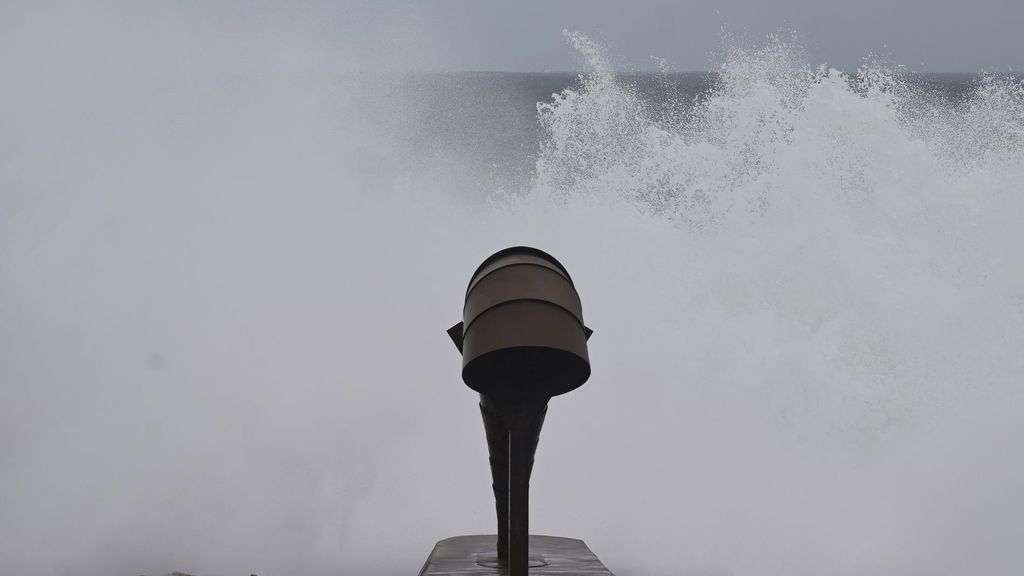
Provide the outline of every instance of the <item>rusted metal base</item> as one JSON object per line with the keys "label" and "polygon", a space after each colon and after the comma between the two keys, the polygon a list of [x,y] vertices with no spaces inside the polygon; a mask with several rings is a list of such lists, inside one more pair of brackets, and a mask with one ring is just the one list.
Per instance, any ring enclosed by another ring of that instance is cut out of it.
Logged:
{"label": "rusted metal base", "polygon": [[[454,537],[439,541],[420,572],[420,576],[504,576],[508,574],[507,567],[495,561],[495,551],[496,535],[475,535]],[[613,576],[582,540],[567,538],[531,535],[529,539],[530,561],[529,576]]]}

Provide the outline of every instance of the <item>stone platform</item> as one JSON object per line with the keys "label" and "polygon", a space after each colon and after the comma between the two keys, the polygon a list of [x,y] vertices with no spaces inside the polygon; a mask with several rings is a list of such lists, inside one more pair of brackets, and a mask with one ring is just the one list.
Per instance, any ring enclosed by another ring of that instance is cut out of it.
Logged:
{"label": "stone platform", "polygon": [[[438,542],[420,572],[420,576],[503,576],[508,574],[507,568],[497,562],[495,548],[497,535],[473,535],[452,537]],[[581,539],[531,535],[529,539],[529,576],[613,576]]]}

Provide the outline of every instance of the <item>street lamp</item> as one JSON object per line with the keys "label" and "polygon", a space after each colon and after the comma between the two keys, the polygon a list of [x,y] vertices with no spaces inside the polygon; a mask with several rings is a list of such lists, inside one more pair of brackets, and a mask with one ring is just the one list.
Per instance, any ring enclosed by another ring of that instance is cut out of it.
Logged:
{"label": "street lamp", "polygon": [[466,291],[463,320],[447,331],[463,358],[462,378],[467,385],[479,394],[489,452],[498,523],[497,558],[500,563],[507,563],[509,576],[526,576],[528,571],[528,524],[529,480],[540,432],[550,398],[574,390],[586,382],[591,374],[587,344],[592,331],[584,325],[580,298],[566,268],[549,254],[535,248],[513,247],[498,252],[487,258],[472,275]]}

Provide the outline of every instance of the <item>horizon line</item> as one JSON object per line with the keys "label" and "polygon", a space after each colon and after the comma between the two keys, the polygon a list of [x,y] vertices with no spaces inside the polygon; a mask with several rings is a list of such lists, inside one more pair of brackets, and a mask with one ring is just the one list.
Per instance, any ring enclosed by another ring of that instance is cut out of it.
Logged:
{"label": "horizon line", "polygon": [[[534,74],[567,75],[592,74],[593,70],[512,70],[490,69],[466,69],[462,70],[411,70],[381,71],[387,73],[433,75],[440,74]],[[996,71],[983,69],[974,71],[958,70],[910,70],[897,67],[893,71],[900,74],[949,75],[999,75],[1024,76],[1024,70],[1014,70]],[[657,70],[611,70],[614,75],[693,75],[720,74],[721,70],[675,70],[664,72]],[[830,70],[835,70],[845,74],[855,74],[858,69],[848,69],[825,66]]]}

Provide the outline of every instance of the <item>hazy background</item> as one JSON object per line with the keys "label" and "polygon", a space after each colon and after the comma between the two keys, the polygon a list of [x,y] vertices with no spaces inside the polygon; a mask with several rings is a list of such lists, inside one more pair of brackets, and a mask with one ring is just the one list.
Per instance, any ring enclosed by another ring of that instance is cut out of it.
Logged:
{"label": "hazy background", "polygon": [[[869,52],[910,69],[979,71],[1021,66],[1019,3],[899,3],[506,4],[466,2],[301,4],[199,3],[0,4],[0,574],[413,574],[440,537],[493,531],[493,507],[477,399],[458,380],[459,359],[443,331],[459,319],[465,281],[482,257],[511,244],[536,244],[562,259],[579,285],[593,337],[594,378],[582,389],[552,403],[535,470],[531,521],[535,532],[584,538],[618,574],[1010,574],[1021,565],[1022,403],[1024,284],[1020,237],[1024,101],[1018,81],[980,83],[975,97],[959,108],[894,88],[892,73],[867,71],[855,91],[821,64],[852,70]],[[433,118],[523,112],[499,90],[411,90],[397,73],[463,70],[567,70],[594,73],[538,115],[543,141],[509,143],[533,175],[526,183],[495,183],[491,166],[462,151],[461,125],[445,132]],[[677,70],[712,69],[726,79],[695,116],[657,121],[608,71],[655,69],[654,54]],[[764,40],[781,28],[785,43]]]}
{"label": "hazy background", "polygon": [[679,71],[714,70],[723,32],[744,41],[759,42],[768,34],[797,35],[813,61],[851,71],[869,54],[913,71],[964,72],[1020,70],[1024,63],[1018,35],[1024,23],[1024,6],[1013,0],[981,0],[967,3],[950,0],[864,0],[859,2],[794,0],[763,2],[744,0],[621,3],[603,1],[505,2],[450,0],[403,2],[384,0],[360,2],[292,2],[286,6],[276,2],[70,3],[3,3],[4,31],[12,50],[5,56],[28,63],[29,54],[48,44],[53,50],[97,25],[104,42],[131,44],[142,55],[158,46],[184,55],[201,48],[204,58],[235,58],[232,66],[265,68],[263,59],[315,58],[331,69],[430,71],[551,71],[580,69],[580,59],[564,48],[560,32],[565,28],[582,31],[609,47],[613,65],[630,70],[657,70],[649,56],[668,58]]}
{"label": "hazy background", "polygon": [[[985,0],[967,3],[950,0],[866,0],[861,2],[794,0],[759,2],[748,0],[698,0],[690,2],[638,2],[634,3],[569,1],[516,3],[443,1],[417,3],[414,8],[398,3],[363,11],[353,8],[362,29],[354,33],[356,38],[370,37],[368,61],[382,54],[397,54],[407,66],[436,70],[508,70],[531,71],[576,69],[579,61],[564,51],[557,37],[563,27],[584,31],[609,46],[616,64],[633,69],[655,69],[648,56],[670,58],[677,70],[706,70],[715,67],[708,54],[717,50],[723,30],[742,39],[759,40],[768,34],[796,32],[815,62],[824,62],[839,69],[853,69],[870,53],[917,71],[965,71],[1021,69],[1022,59],[1018,31],[1024,23],[1024,6],[1012,0]],[[418,31],[410,46],[407,31]]]}

